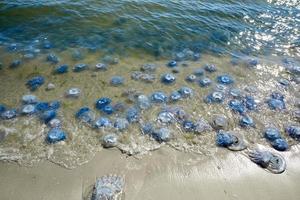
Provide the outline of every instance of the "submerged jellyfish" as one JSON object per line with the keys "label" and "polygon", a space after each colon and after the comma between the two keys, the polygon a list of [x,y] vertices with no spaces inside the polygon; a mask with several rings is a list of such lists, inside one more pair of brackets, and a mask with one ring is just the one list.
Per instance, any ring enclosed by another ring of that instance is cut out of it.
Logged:
{"label": "submerged jellyfish", "polygon": [[124,180],[122,177],[114,175],[107,175],[109,176],[104,176],[100,178],[97,178],[93,191],[91,200],[116,200],[121,198],[123,190],[124,184]]}
{"label": "submerged jellyfish", "polygon": [[55,119],[50,120],[48,124],[49,127],[54,128],[60,128],[62,124],[61,120],[57,119],[58,118],[53,118]]}
{"label": "submerged jellyfish", "polygon": [[93,122],[94,118],[93,114],[89,108],[87,107],[83,107],[81,108],[75,113],[75,117],[81,121],[89,124]]}
{"label": "submerged jellyfish", "polygon": [[26,82],[27,87],[32,91],[36,90],[38,88],[42,85],[43,85],[45,81],[44,77],[40,76],[36,76],[30,79]]}
{"label": "submerged jellyfish", "polygon": [[101,98],[100,98],[97,100],[95,106],[96,104],[96,108],[100,110],[111,103],[113,101],[109,98],[107,97],[103,97]]}
{"label": "submerged jellyfish", "polygon": [[242,94],[240,90],[236,88],[232,88],[231,90],[230,88],[229,94],[235,98],[239,98],[243,95]]}
{"label": "submerged jellyfish", "polygon": [[175,102],[179,101],[182,97],[180,93],[178,91],[174,91],[170,94],[169,99],[171,102]]}
{"label": "submerged jellyfish", "polygon": [[1,118],[5,120],[13,119],[13,118],[17,117],[17,111],[14,109],[9,109],[11,110],[6,110],[1,113]]}
{"label": "submerged jellyfish", "polygon": [[108,65],[104,63],[97,63],[95,67],[96,67],[97,70],[106,71],[108,69]]}
{"label": "submerged jellyfish", "polygon": [[161,82],[165,84],[170,84],[175,83],[176,79],[177,78],[173,75],[168,73],[166,74],[164,74],[161,78]]}
{"label": "submerged jellyfish", "polygon": [[286,108],[284,100],[284,96],[280,93],[276,92],[273,92],[271,95],[270,99],[267,102],[270,109],[275,110],[282,110]]}
{"label": "submerged jellyfish", "polygon": [[194,75],[196,76],[200,76],[204,75],[204,70],[201,68],[197,68],[199,69],[195,69],[193,72]]}
{"label": "submerged jellyfish", "polygon": [[207,103],[222,103],[224,101],[225,97],[223,93],[221,92],[216,91],[211,93],[203,100]]}
{"label": "submerged jellyfish", "polygon": [[228,133],[223,131],[219,131],[217,134],[216,141],[217,145],[223,147],[227,147],[233,144],[234,143],[234,139],[231,134]]}
{"label": "submerged jellyfish", "polygon": [[247,61],[247,66],[250,67],[256,67],[258,64],[258,60],[254,59],[251,59]]}
{"label": "submerged jellyfish", "polygon": [[15,60],[8,66],[11,68],[16,68],[20,66],[22,62],[20,61],[22,60]]}
{"label": "submerged jellyfish", "polygon": [[159,113],[157,119],[158,122],[162,124],[169,124],[174,122],[175,120],[173,113],[172,113],[168,111],[163,111]]}
{"label": "submerged jellyfish", "polygon": [[113,106],[109,105],[104,106],[101,110],[102,112],[109,115],[113,113],[114,113],[115,110],[114,110]]}
{"label": "submerged jellyfish", "polygon": [[152,102],[157,103],[164,103],[166,102],[168,98],[165,94],[164,92],[158,91],[156,92],[154,92],[151,96],[151,98]]}
{"label": "submerged jellyfish", "polygon": [[152,134],[152,133],[154,129],[154,127],[152,123],[148,122],[146,122],[146,123],[141,125],[141,128],[142,134],[147,134],[148,135]]}
{"label": "submerged jellyfish", "polygon": [[228,106],[229,104],[230,109],[231,109],[235,112],[240,113],[238,114],[242,114],[246,112],[246,108],[244,106],[243,102],[239,100],[235,99],[234,100],[230,100]]}
{"label": "submerged jellyfish", "polygon": [[185,120],[184,122],[183,120],[182,127],[184,130],[184,131],[189,132],[193,132],[195,130],[195,126],[194,122],[193,122],[189,120]]}
{"label": "submerged jellyfish", "polygon": [[191,74],[187,76],[185,80],[189,82],[195,82],[197,80],[197,76],[193,74]]}
{"label": "submerged jellyfish", "polygon": [[181,87],[178,91],[180,94],[182,98],[187,98],[193,96],[193,90],[191,88],[187,87]]}
{"label": "submerged jellyfish", "polygon": [[234,81],[232,77],[228,75],[221,75],[217,77],[217,81],[221,84],[225,84],[226,85],[234,83]]}
{"label": "submerged jellyfish", "polygon": [[217,69],[215,65],[211,64],[206,64],[204,67],[204,69],[208,72],[212,72],[210,73],[217,71]]}
{"label": "submerged jellyfish", "polygon": [[69,72],[68,71],[69,66],[65,64],[63,65],[57,66],[54,70],[54,74],[61,74]]}
{"label": "submerged jellyfish", "polygon": [[285,103],[283,100],[280,100],[272,98],[267,101],[267,102],[270,109],[275,110],[282,110],[286,108]]}
{"label": "submerged jellyfish", "polygon": [[105,135],[102,139],[102,143],[103,147],[107,148],[111,148],[117,146],[118,138],[116,134],[109,134]]}
{"label": "submerged jellyfish", "polygon": [[230,150],[235,151],[239,151],[243,150],[247,148],[247,145],[246,145],[244,140],[241,135],[236,134],[228,132],[227,132],[220,130],[217,134],[216,141],[217,145],[223,147],[227,148]]}
{"label": "submerged jellyfish", "polygon": [[270,128],[272,127],[268,128],[264,131],[264,137],[269,140],[272,141],[276,139],[277,139],[281,138],[280,131],[276,128]]}
{"label": "submerged jellyfish", "polygon": [[129,124],[128,120],[124,118],[117,118],[115,121],[114,126],[117,130],[122,131],[128,128]]}
{"label": "submerged jellyfish", "polygon": [[127,121],[131,123],[135,122],[138,122],[140,118],[140,113],[138,109],[134,107],[130,107],[126,112],[126,119],[129,120]]}
{"label": "submerged jellyfish", "polygon": [[274,140],[271,142],[272,147],[277,150],[279,151],[283,151],[287,150],[289,146],[288,145],[287,141],[285,139],[281,138],[278,138]]}
{"label": "submerged jellyfish", "polygon": [[41,114],[40,119],[46,124],[56,117],[56,115],[57,115],[55,110],[47,110],[45,111]]}
{"label": "submerged jellyfish", "polygon": [[239,124],[241,125],[239,126],[246,127],[254,127],[255,125],[255,124],[252,118],[248,116],[242,116],[242,119],[241,117]]}
{"label": "submerged jellyfish", "polygon": [[199,80],[199,84],[201,87],[205,87],[209,86],[212,82],[209,78],[205,77]]}
{"label": "submerged jellyfish", "polygon": [[194,124],[194,132],[197,134],[203,133],[205,132],[212,131],[212,127],[211,126],[205,119],[201,118],[199,118]]}
{"label": "submerged jellyfish", "polygon": [[47,61],[53,64],[57,64],[60,60],[55,54],[52,53],[47,56]]}
{"label": "submerged jellyfish", "polygon": [[152,72],[156,71],[157,67],[157,65],[150,63],[148,63],[141,66],[141,71]]}
{"label": "submerged jellyfish", "polygon": [[5,110],[6,112],[6,107],[4,105],[0,104],[0,114],[4,112]]}
{"label": "submerged jellyfish", "polygon": [[227,129],[228,125],[228,120],[225,116],[219,115],[217,116],[213,119],[212,125],[214,129],[219,130],[223,129],[223,130]]}
{"label": "submerged jellyfish", "polygon": [[254,97],[250,96],[246,96],[245,101],[244,99],[244,103],[247,109],[250,110],[256,110],[257,108],[257,104],[254,99]]}
{"label": "submerged jellyfish", "polygon": [[56,143],[62,141],[66,139],[66,134],[62,129],[58,128],[52,128],[48,133],[46,139],[47,142],[50,143]]}
{"label": "submerged jellyfish", "polygon": [[145,110],[149,109],[151,107],[151,103],[149,98],[145,95],[139,95],[137,99],[137,104],[140,109]]}
{"label": "submerged jellyfish", "polygon": [[88,65],[83,63],[78,63],[80,64],[76,64],[73,69],[74,72],[80,72],[86,70],[88,67]]}
{"label": "submerged jellyfish", "polygon": [[108,118],[104,117],[100,117],[100,118],[96,120],[94,126],[97,128],[106,127],[104,128],[112,127],[112,123]]}
{"label": "submerged jellyfish", "polygon": [[36,104],[38,102],[38,98],[36,96],[32,95],[23,95],[22,98],[22,103],[25,104]]}
{"label": "submerged jellyfish", "polygon": [[170,129],[164,127],[162,128],[153,130],[152,134],[151,134],[154,139],[159,142],[166,142],[170,140],[171,138],[171,133]]}
{"label": "submerged jellyfish", "polygon": [[36,110],[40,112],[42,112],[46,111],[50,109],[49,103],[47,102],[38,102],[35,107],[36,107]]}
{"label": "submerged jellyfish", "polygon": [[36,109],[34,105],[30,104],[26,105],[24,105],[21,110],[21,113],[25,115],[27,115],[34,114],[36,111]]}
{"label": "submerged jellyfish", "polygon": [[278,174],[284,172],[286,168],[286,163],[284,158],[277,154],[272,153],[268,151],[258,150],[260,149],[254,149],[256,150],[251,150],[248,154],[250,160],[258,165],[272,173]]}
{"label": "submerged jellyfish", "polygon": [[113,86],[118,86],[124,84],[124,78],[121,76],[113,76],[110,81],[110,84]]}
{"label": "submerged jellyfish", "polygon": [[167,66],[173,68],[171,67],[176,67],[177,66],[177,62],[174,60],[170,61],[167,65]]}
{"label": "submerged jellyfish", "polygon": [[300,140],[300,126],[290,125],[285,128],[286,134],[287,132],[289,136],[296,140]]}

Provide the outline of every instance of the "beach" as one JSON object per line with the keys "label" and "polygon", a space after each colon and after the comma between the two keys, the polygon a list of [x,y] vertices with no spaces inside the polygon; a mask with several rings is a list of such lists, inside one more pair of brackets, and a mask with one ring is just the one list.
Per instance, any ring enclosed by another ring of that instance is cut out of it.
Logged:
{"label": "beach", "polygon": [[1,198],[6,200],[15,199],[35,199],[52,200],[56,199],[75,200],[83,200],[91,190],[96,178],[108,174],[117,174],[125,177],[125,187],[124,189],[125,199],[135,200],[142,199],[148,200],[173,199],[188,199],[192,200],[205,199],[209,200],[226,199],[242,199],[248,200],[257,199],[276,200],[287,199],[294,200],[298,199],[300,193],[297,188],[300,176],[299,165],[300,161],[299,156],[299,148],[295,147],[284,155],[288,164],[286,171],[282,174],[277,175],[269,173],[253,163],[244,155],[240,153],[230,152],[226,152],[222,149],[217,151],[217,155],[211,158],[204,158],[198,155],[193,155],[176,151],[168,148],[163,148],[139,159],[122,154],[117,150],[105,150],[98,153],[92,161],[73,170],[64,169],[50,162],[43,162],[33,167],[21,167],[12,163],[1,163],[0,168],[1,181],[0,186]]}

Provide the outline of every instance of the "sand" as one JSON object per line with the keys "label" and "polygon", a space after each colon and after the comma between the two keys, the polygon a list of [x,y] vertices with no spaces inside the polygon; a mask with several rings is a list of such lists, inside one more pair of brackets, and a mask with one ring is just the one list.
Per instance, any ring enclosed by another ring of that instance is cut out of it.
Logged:
{"label": "sand", "polygon": [[117,174],[125,177],[126,182],[124,199],[129,200],[154,200],[167,199],[180,200],[185,199],[194,200],[204,199],[208,200],[231,199],[254,200],[252,199],[275,200],[280,200],[285,199],[294,200],[299,199],[300,191],[298,187],[300,182],[300,149],[294,146],[291,151],[280,154],[286,158],[287,162],[287,168],[284,173],[278,175],[269,173],[251,162],[242,152],[228,152],[224,149],[216,148],[216,155],[212,157],[188,153],[179,152],[170,148],[163,148],[149,154],[139,159],[121,154],[117,149],[105,150],[98,153],[92,161],[73,170],[69,170],[47,161],[38,164],[32,167],[22,167],[12,163],[0,163],[0,199],[7,200],[16,200],[20,199],[25,200],[56,200],[60,199],[67,200],[80,200],[84,199],[91,189],[96,177],[108,174]]}

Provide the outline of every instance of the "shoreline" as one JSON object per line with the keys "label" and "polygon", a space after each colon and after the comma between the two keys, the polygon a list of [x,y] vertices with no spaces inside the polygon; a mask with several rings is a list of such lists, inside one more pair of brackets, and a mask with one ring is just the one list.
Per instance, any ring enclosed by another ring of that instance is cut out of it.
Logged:
{"label": "shoreline", "polygon": [[80,200],[84,199],[90,191],[96,178],[108,174],[117,174],[125,177],[125,185],[124,192],[125,199],[135,200],[140,199],[212,199],[273,199],[285,199],[296,200],[300,193],[297,189],[297,183],[300,177],[300,149],[297,144],[288,152],[280,153],[285,157],[287,164],[287,170],[282,174],[272,174],[267,172],[250,161],[243,153],[237,152],[228,152],[224,149],[218,148],[215,156],[211,157],[205,157],[194,154],[181,152],[168,148],[162,148],[156,151],[150,153],[141,159],[138,159],[122,154],[116,149],[101,151],[88,163],[71,170],[63,168],[55,164],[48,161],[42,162],[32,167],[22,167],[12,163],[0,163],[0,175],[1,179],[0,188],[0,192],[3,199],[37,199],[50,200],[54,199],[75,200]]}

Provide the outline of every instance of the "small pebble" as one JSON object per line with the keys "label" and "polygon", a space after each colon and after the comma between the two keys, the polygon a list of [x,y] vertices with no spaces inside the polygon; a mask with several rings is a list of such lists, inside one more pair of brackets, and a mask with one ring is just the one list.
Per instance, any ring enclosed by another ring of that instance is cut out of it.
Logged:
{"label": "small pebble", "polygon": [[55,85],[53,83],[49,83],[46,88],[47,91],[54,90],[55,89]]}

